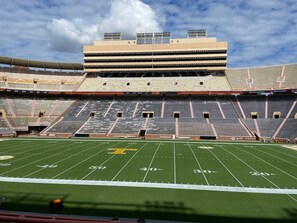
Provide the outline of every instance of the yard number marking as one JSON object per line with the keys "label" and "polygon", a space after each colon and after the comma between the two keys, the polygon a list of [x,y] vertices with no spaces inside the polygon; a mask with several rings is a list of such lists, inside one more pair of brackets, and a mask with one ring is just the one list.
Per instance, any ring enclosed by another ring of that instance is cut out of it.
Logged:
{"label": "yard number marking", "polygon": [[216,173],[219,171],[206,170],[194,169],[193,172],[199,174],[203,174],[201,173],[207,174]]}
{"label": "yard number marking", "polygon": [[204,149],[215,149],[213,147],[205,146],[200,146],[197,148]]}
{"label": "yard number marking", "polygon": [[137,151],[137,149],[131,148],[109,148],[108,150],[113,152],[108,152],[108,154],[122,155],[127,153],[125,152],[127,151]]}
{"label": "yard number marking", "polygon": [[59,165],[51,164],[46,164],[44,165],[36,165],[36,167],[47,168],[55,168]]}
{"label": "yard number marking", "polygon": [[0,163],[0,167],[4,167],[9,166],[12,164],[10,163]]}
{"label": "yard number marking", "polygon": [[0,156],[0,160],[4,160],[13,159],[14,157],[15,156],[6,155],[4,156]]}
{"label": "yard number marking", "polygon": [[90,166],[89,169],[92,170],[101,170],[106,169],[106,166]]}
{"label": "yard number marking", "polygon": [[271,176],[276,174],[264,172],[251,172],[249,173],[253,176]]}
{"label": "yard number marking", "polygon": [[139,169],[142,171],[150,171],[154,172],[155,171],[161,170],[163,169],[154,168],[150,168],[144,167]]}

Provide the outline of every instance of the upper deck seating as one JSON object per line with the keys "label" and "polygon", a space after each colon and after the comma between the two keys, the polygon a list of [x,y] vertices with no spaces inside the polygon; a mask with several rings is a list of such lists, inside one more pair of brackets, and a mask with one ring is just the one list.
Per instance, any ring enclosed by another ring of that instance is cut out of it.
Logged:
{"label": "upper deck seating", "polygon": [[296,89],[297,83],[297,64],[290,64],[292,65],[288,65],[284,66],[284,76],[283,80],[282,87],[292,89]]}

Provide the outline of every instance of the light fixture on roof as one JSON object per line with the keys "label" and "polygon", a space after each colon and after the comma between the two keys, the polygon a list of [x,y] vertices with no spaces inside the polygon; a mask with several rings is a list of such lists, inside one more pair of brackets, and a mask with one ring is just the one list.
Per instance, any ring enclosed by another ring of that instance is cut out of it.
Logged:
{"label": "light fixture on roof", "polygon": [[188,30],[188,38],[194,38],[207,37],[208,35],[207,30],[205,29],[199,29],[195,30]]}
{"label": "light fixture on roof", "polygon": [[121,40],[122,38],[122,33],[120,32],[112,32],[110,33],[104,33],[104,40]]}

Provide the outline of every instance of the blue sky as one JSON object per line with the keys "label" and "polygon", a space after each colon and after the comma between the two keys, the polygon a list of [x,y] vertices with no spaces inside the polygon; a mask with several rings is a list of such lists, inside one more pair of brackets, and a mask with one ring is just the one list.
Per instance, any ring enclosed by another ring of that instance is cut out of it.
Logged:
{"label": "blue sky", "polygon": [[174,38],[185,37],[187,30],[205,28],[211,37],[217,37],[219,41],[228,41],[228,67],[247,67],[294,63],[297,63],[297,0],[142,0],[13,0],[0,0],[0,13],[1,17],[0,24],[0,55],[5,56],[38,60],[72,62],[83,62],[82,46],[90,44],[97,39],[101,39],[104,32],[112,32],[121,31],[126,38],[133,38],[136,32],[171,31]]}

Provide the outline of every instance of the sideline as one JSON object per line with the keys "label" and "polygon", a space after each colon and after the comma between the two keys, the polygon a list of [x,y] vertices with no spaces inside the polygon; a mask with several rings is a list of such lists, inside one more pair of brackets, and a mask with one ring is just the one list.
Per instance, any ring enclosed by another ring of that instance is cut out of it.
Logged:
{"label": "sideline", "polygon": [[284,194],[289,195],[287,194],[296,195],[297,193],[297,189],[291,189],[269,188],[242,187],[222,186],[201,185],[185,184],[156,183],[133,182],[111,181],[105,181],[83,180],[76,180],[54,179],[27,178],[5,177],[0,177],[0,182],[26,183],[45,184],[50,184],[73,185],[78,185],[101,186],[109,186],[132,187],[149,188],[172,189],[197,190],[211,191],[228,192],[254,193],[271,194]]}
{"label": "sideline", "polygon": [[155,139],[148,139],[144,140],[127,138],[102,138],[92,139],[86,138],[82,139],[76,138],[41,138],[43,137],[37,138],[28,138],[22,137],[24,138],[6,138],[0,141],[42,141],[40,140],[49,141],[59,141],[80,142],[111,142],[115,141],[140,143],[144,142],[163,143],[173,143],[181,144],[179,143],[185,144],[189,143],[194,144],[220,144],[224,145],[228,144],[233,145],[237,145],[242,144],[240,145],[257,146],[269,145],[272,146],[283,146],[287,144],[276,144],[270,143],[254,142],[228,141],[207,141],[199,140],[201,141],[187,140],[173,140],[163,139],[159,140]]}

